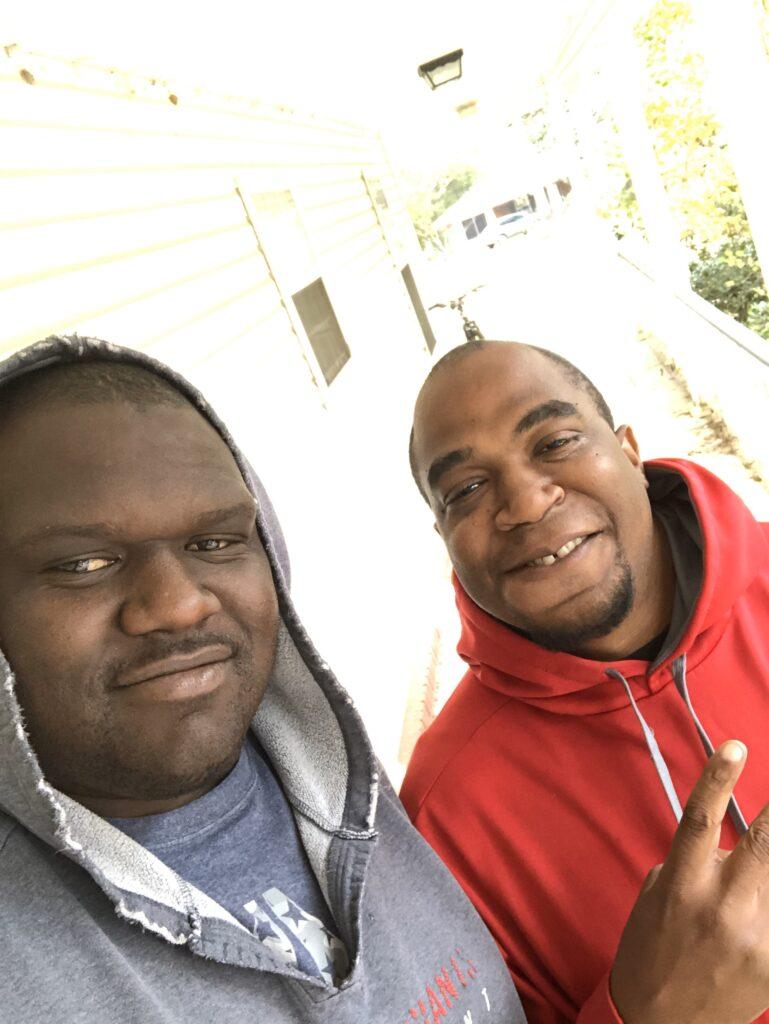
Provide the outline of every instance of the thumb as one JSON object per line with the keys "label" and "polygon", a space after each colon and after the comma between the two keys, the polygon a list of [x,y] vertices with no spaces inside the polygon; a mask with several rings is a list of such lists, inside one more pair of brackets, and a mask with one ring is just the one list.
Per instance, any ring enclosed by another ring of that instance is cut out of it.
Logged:
{"label": "thumb", "polygon": [[658,878],[662,868],[662,864],[658,864],[649,871],[641,888],[641,894],[647,893],[655,884]]}

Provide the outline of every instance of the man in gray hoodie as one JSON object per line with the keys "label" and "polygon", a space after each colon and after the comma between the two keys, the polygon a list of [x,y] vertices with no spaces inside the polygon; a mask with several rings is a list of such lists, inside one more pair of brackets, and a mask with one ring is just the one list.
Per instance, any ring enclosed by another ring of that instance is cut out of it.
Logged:
{"label": "man in gray hoodie", "polygon": [[[411,825],[379,769],[356,711],[302,628],[288,596],[288,559],[269,501],[221,423],[196,392],[166,368],[137,353],[83,338],[52,338],[0,362],[0,1021],[12,1023],[175,1024],[192,1020],[290,1024],[523,1024],[523,1011],[504,964],[476,912]],[[769,987],[749,946],[718,969],[748,994],[729,1015],[688,999],[691,971],[704,961],[686,949],[697,920],[710,920],[702,884],[695,887],[702,909],[692,925],[690,902],[660,903],[661,882],[639,902],[620,951],[614,981],[628,1023],[745,1024]],[[736,773],[718,755],[707,770],[699,802],[716,829]],[[679,895],[693,856],[716,842],[696,815],[680,829],[673,882]],[[580,1024],[620,1022],[607,985],[580,1017]],[[660,914],[665,918],[669,945],[656,945]]]}
{"label": "man in gray hoodie", "polygon": [[86,339],[51,338],[0,363],[0,810],[0,1021],[153,1024],[196,1021],[269,1022],[508,1024],[524,1021],[517,995],[493,942],[463,894],[415,831],[380,772],[357,713],[306,635],[289,600],[285,548],[268,500],[222,425],[193,388],[144,356]]}

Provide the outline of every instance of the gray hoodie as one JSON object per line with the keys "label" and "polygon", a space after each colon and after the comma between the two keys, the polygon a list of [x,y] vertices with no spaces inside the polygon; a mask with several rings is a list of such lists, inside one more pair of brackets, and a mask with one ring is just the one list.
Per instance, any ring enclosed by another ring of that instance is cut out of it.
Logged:
{"label": "gray hoodie", "polygon": [[271,563],[281,611],[278,651],[271,681],[252,727],[282,782],[308,856],[351,957],[351,973],[335,988],[310,978],[271,952],[214,900],[182,878],[136,842],[47,782],[31,747],[16,697],[12,669],[0,652],[0,1021],[16,1024],[83,1022],[103,1024],[188,1024],[189,1020],[281,1024],[318,1021],[346,1024],[509,1024],[525,1021],[517,995],[496,946],[460,889],[411,825],[379,768],[353,704],[306,635],[288,595],[288,555],[267,495],[213,412],[185,381],[147,356],[88,338],[51,338],[0,362],[0,402],[3,382],[55,362],[85,358],[134,362],[171,381],[223,435],[259,505],[258,526]]}

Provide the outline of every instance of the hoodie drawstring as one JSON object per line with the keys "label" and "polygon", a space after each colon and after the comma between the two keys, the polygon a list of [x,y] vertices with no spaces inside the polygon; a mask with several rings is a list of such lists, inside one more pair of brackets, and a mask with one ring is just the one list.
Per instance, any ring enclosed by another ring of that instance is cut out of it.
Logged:
{"label": "hoodie drawstring", "polygon": [[[686,677],[686,654],[682,655],[674,660],[671,666],[674,681],[677,689],[684,701],[696,728],[702,744],[709,757],[714,753],[714,746],[698,717],[693,707],[688,689]],[[734,796],[731,796],[728,807],[729,813],[738,835],[744,834],[749,829],[746,820]]]}
{"label": "hoodie drawstring", "polygon": [[641,726],[653,762],[677,822],[681,820],[682,814],[682,807],[667,765],[662,754],[653,732],[645,720],[632,693],[628,682],[620,672],[614,669],[607,669],[605,674],[610,677],[619,680],[624,688],[634,712]]}
{"label": "hoodie drawstring", "polygon": [[[606,675],[621,682],[640,725],[653,762],[669,802],[677,821],[680,821],[682,814],[681,804],[667,765],[652,730],[645,720],[632,693],[629,683],[621,673],[614,669],[606,669]],[[686,655],[684,654],[672,661],[671,669],[676,689],[682,698],[694,724],[704,749],[710,757],[714,751],[714,746],[694,710],[688,690],[686,678]],[[735,798],[731,796],[728,807],[729,813],[738,835],[744,834],[748,829],[745,818]]]}

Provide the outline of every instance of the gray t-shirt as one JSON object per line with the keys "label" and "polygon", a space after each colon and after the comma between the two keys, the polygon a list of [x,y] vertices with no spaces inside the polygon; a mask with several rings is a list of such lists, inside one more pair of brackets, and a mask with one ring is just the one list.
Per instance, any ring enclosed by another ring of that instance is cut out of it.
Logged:
{"label": "gray t-shirt", "polygon": [[263,752],[249,734],[236,766],[220,784],[197,800],[171,812],[130,819],[109,819],[111,823],[150,851],[181,876],[221,904],[265,944],[304,973],[334,983],[347,973],[347,954],[302,845],[291,808]]}

